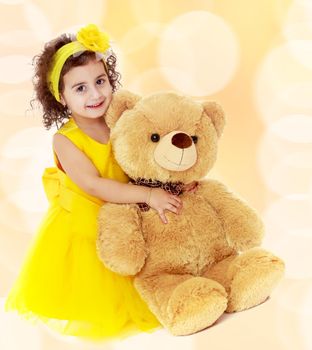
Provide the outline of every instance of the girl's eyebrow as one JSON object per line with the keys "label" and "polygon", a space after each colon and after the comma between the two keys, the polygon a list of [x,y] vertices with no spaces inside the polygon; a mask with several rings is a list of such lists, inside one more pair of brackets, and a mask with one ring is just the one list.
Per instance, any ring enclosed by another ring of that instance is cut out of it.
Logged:
{"label": "girl's eyebrow", "polygon": [[[75,84],[70,88],[74,89],[73,88],[81,84],[86,84],[86,82],[80,82]],[[99,79],[99,78],[104,76],[105,78],[106,76],[106,74],[104,73],[96,77],[96,80]]]}

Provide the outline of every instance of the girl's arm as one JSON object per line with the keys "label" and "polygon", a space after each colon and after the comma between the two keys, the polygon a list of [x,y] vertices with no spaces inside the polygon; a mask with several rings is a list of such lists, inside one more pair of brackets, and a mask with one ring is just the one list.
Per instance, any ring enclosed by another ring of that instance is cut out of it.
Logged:
{"label": "girl's arm", "polygon": [[133,203],[146,202],[157,211],[165,224],[167,220],[164,214],[164,210],[169,210],[175,213],[180,213],[182,208],[182,202],[179,197],[168,193],[160,188],[145,188],[147,187],[123,183],[110,179],[101,177],[98,171],[90,159],[64,135],[56,133],[53,137],[53,148],[63,169],[72,180],[82,189],[89,194],[108,202],[117,203]]}

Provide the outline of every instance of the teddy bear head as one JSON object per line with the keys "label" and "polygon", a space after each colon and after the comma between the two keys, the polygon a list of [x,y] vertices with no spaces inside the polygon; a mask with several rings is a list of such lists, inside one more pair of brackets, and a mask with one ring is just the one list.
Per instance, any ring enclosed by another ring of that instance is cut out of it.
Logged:
{"label": "teddy bear head", "polygon": [[218,140],[222,133],[225,123],[224,113],[220,105],[211,101],[201,102],[195,101],[189,97],[172,92],[158,92],[143,98],[126,90],[120,90],[115,94],[105,117],[107,125],[111,128],[110,137],[114,155],[118,163],[129,177],[133,179],[143,178],[165,182],[181,182],[185,183],[200,179],[206,175],[216,161]]}

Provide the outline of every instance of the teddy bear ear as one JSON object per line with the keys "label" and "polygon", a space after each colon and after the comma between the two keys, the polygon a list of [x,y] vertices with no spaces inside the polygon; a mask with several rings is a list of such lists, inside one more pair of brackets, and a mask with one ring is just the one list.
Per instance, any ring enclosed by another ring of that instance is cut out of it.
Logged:
{"label": "teddy bear ear", "polygon": [[127,90],[119,90],[119,91],[113,94],[112,100],[107,111],[105,116],[105,120],[107,124],[110,128],[112,128],[125,110],[127,110],[132,109],[141,98],[140,96],[133,93]]}
{"label": "teddy bear ear", "polygon": [[217,103],[212,101],[207,101],[202,103],[202,104],[204,111],[211,120],[216,130],[218,137],[220,137],[221,136],[226,122],[225,115],[224,111],[220,104]]}

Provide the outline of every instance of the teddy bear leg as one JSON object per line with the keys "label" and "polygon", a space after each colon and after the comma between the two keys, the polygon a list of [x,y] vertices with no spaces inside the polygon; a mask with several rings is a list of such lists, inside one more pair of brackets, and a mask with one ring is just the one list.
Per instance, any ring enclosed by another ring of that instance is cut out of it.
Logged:
{"label": "teddy bear leg", "polygon": [[213,324],[224,312],[227,306],[227,295],[223,286],[216,282],[202,277],[194,277],[191,275],[175,275],[166,274],[158,276],[153,276],[142,278],[136,277],[134,283],[135,286],[152,311],[163,325],[174,335],[186,335],[194,333],[203,329]]}
{"label": "teddy bear leg", "polygon": [[228,304],[226,312],[232,312],[239,311],[250,308],[259,304],[266,300],[269,296],[274,288],[283,276],[285,267],[283,261],[269,252],[259,248],[254,248],[239,255],[230,257],[212,267],[204,276],[215,279],[224,286],[228,294]]}

